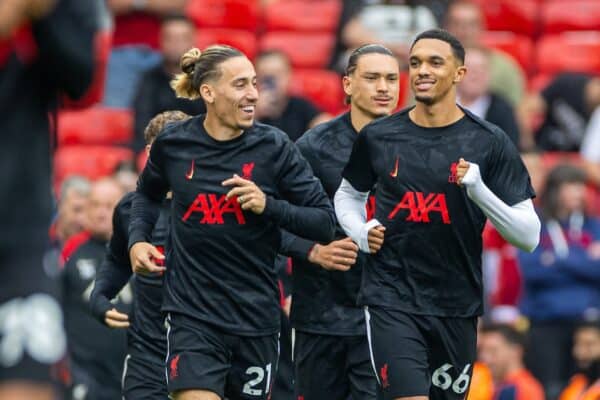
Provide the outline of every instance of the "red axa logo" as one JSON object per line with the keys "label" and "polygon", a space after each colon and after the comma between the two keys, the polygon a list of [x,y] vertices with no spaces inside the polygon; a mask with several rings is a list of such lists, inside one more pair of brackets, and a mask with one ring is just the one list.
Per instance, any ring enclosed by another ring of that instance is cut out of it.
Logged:
{"label": "red axa logo", "polygon": [[452,163],[450,167],[450,174],[448,178],[448,182],[451,183],[456,183],[457,181],[457,163]]}
{"label": "red axa logo", "polygon": [[252,162],[251,163],[247,163],[243,164],[242,169],[242,178],[247,180],[251,180],[252,178],[252,172],[256,163]]}
{"label": "red axa logo", "polygon": [[388,363],[384,364],[380,370],[381,384],[384,389],[390,386],[389,382],[388,371]]}
{"label": "red axa logo", "polygon": [[174,379],[178,377],[178,364],[180,357],[180,355],[177,355],[171,359],[170,366],[170,371],[169,375],[170,379]]}
{"label": "red axa logo", "polygon": [[368,198],[366,205],[366,212],[367,222],[375,217],[376,207],[375,196],[371,195]]}
{"label": "red axa logo", "polygon": [[445,194],[441,193],[430,193],[426,195],[421,192],[406,192],[401,201],[396,206],[388,216],[390,220],[394,219],[398,213],[404,210],[408,211],[408,215],[404,221],[426,223],[430,223],[430,212],[436,212],[440,214],[444,224],[450,224],[451,222],[447,206]]}
{"label": "red axa logo", "polygon": [[209,194],[199,194],[187,210],[181,220],[185,222],[195,213],[201,213],[202,217],[200,220],[200,224],[207,224],[211,225],[218,224],[224,224],[224,214],[233,214],[240,225],[244,225],[246,223],[244,215],[236,196],[227,199],[225,195]]}

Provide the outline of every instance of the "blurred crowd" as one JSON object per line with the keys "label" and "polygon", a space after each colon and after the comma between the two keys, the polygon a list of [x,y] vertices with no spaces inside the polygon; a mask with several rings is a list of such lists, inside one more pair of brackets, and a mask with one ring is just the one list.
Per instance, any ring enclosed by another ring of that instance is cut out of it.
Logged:
{"label": "blurred crowd", "polygon": [[[540,246],[532,253],[521,252],[505,242],[491,226],[485,227],[483,263],[487,309],[482,321],[478,347],[479,356],[469,400],[504,399],[512,390],[521,392],[519,399],[600,400],[600,143],[600,3],[593,0],[452,1],[448,0],[266,0],[260,1],[157,0],[109,0],[97,2],[113,22],[98,24],[98,36],[110,39],[96,41],[98,68],[106,68],[88,89],[89,102],[68,103],[52,115],[55,210],[42,272],[65,287],[91,284],[112,231],[112,211],[122,195],[135,189],[137,174],[145,161],[144,129],[152,117],[165,110],[180,110],[192,116],[205,112],[203,102],[178,99],[168,83],[178,70],[180,56],[191,47],[220,42],[238,47],[255,61],[260,95],[257,112],[258,120],[279,127],[295,141],[309,128],[345,110],[340,74],[350,50],[367,43],[382,43],[392,50],[405,68],[409,46],[416,32],[440,26],[454,34],[466,48],[467,77],[458,88],[460,105],[502,128],[521,151],[537,193],[536,206],[543,225]],[[78,281],[65,273],[65,264],[91,240],[97,245],[78,257]],[[289,275],[294,267],[282,259],[283,294],[289,293]],[[399,109],[414,103],[403,81]],[[103,328],[90,316],[91,334]],[[552,13],[557,3],[564,12],[558,16]],[[127,293],[122,293],[119,300],[127,304]],[[13,284],[2,280],[0,290]],[[115,342],[126,340],[116,333]],[[554,45],[554,53],[543,50]]]}

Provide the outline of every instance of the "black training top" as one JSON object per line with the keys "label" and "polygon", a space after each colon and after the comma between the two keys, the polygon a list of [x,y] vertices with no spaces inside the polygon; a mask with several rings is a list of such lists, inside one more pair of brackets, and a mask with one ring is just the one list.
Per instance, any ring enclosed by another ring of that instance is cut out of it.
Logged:
{"label": "black training top", "polygon": [[360,304],[388,307],[412,313],[449,317],[471,317],[483,312],[481,265],[482,242],[481,235],[486,219],[479,207],[469,199],[465,189],[456,185],[456,164],[460,157],[479,165],[483,180],[490,190],[510,206],[535,196],[528,173],[517,150],[505,133],[496,126],[486,122],[466,111],[464,117],[449,126],[437,128],[424,128],[416,125],[409,118],[407,109],[391,116],[376,121],[366,126],[355,143],[352,154],[342,176],[358,191],[368,191],[377,183],[375,216],[386,228],[384,245],[366,264],[359,297]]}
{"label": "black training top", "polygon": [[[315,240],[328,241],[333,238],[335,219],[332,207],[320,183],[313,175],[311,168],[294,145],[282,131],[268,125],[256,124],[232,140],[216,141],[203,128],[204,115],[169,125],[154,142],[148,162],[139,179],[137,193],[133,203],[130,230],[130,246],[139,241],[148,241],[157,215],[157,208],[169,188],[173,191],[170,239],[171,248],[167,251],[164,310],[181,314],[204,321],[239,335],[256,336],[276,333],[279,329],[279,294],[274,260],[280,245],[280,227]],[[226,194],[232,188],[222,186],[222,182],[235,174],[255,182],[267,196],[266,208],[261,216],[242,209],[236,198],[226,199]]]}

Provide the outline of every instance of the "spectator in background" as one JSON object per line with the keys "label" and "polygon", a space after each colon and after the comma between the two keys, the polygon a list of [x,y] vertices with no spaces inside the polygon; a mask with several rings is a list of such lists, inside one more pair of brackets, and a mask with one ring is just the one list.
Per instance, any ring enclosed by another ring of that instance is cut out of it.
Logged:
{"label": "spectator in background", "polygon": [[113,47],[109,61],[105,91],[104,104],[111,107],[130,108],[136,88],[141,77],[144,72],[160,63],[159,42],[159,34],[162,17],[184,13],[187,0],[106,0],[109,7],[115,18],[115,27],[113,39]]}
{"label": "spectator in background", "polygon": [[[112,234],[112,215],[114,208],[124,193],[116,181],[110,178],[105,178],[94,183],[89,196],[86,231],[73,237],[69,240],[79,243],[74,247],[68,244],[64,247],[71,253],[62,252],[66,262],[63,273],[63,306],[68,342],[68,349],[72,380],[71,394],[73,399],[113,400],[121,397],[121,379],[126,350],[126,332],[109,329],[96,320],[89,311],[90,307],[89,302],[97,270],[104,258],[107,244]],[[132,297],[128,286],[121,293],[115,307],[122,312],[128,312]]]}
{"label": "spectator in background", "polygon": [[142,150],[146,144],[144,137],[144,129],[152,118],[159,113],[169,110],[177,110],[182,111],[189,115],[196,115],[207,112],[203,102],[196,102],[177,97],[170,85],[171,80],[175,74],[179,72],[179,60],[184,53],[194,46],[196,39],[196,30],[194,24],[184,16],[179,15],[165,18],[162,23],[160,30],[160,49],[162,56],[162,63],[154,67],[145,73],[139,83],[133,105],[135,116],[135,130],[134,149],[137,153]]}
{"label": "spectator in background", "polygon": [[65,243],[69,238],[83,230],[86,225],[86,214],[87,204],[91,188],[91,185],[88,179],[78,176],[71,176],[63,181],[58,205],[58,213],[55,226],[56,238],[61,243]]}
{"label": "spectator in background", "polygon": [[519,252],[518,256],[524,280],[524,294],[520,307],[523,314],[529,318],[531,326],[531,346],[528,355],[528,365],[536,377],[542,382],[549,398],[555,398],[566,383],[572,371],[571,344],[575,323],[584,318],[598,317],[600,310],[600,219],[585,215],[585,173],[574,166],[563,165],[555,168],[549,172],[541,198],[540,207],[542,226],[540,246],[532,253]]}
{"label": "spectator in background", "polygon": [[523,361],[526,344],[526,336],[509,325],[494,325],[482,326],[478,357],[489,369],[492,375],[495,389],[494,399],[501,400],[545,400],[543,389],[541,385],[524,366]]}
{"label": "spectator in background", "polygon": [[490,87],[490,63],[491,51],[482,47],[471,47],[466,49],[465,60],[469,78],[464,80],[457,86],[458,102],[479,117],[488,121],[500,127],[508,135],[515,146],[519,149],[519,131],[516,119],[511,104],[502,97],[493,93]]}
{"label": "spectator in background", "polygon": [[[534,132],[524,132],[533,138],[540,149],[550,151],[579,151],[592,113],[600,106],[600,77],[594,77],[579,73],[564,73],[557,76],[541,93],[530,95],[522,105],[524,118],[528,118],[533,115],[543,115],[543,124]],[[524,121],[523,125],[528,126]]]}
{"label": "spectator in background", "polygon": [[289,90],[292,70],[289,58],[282,52],[278,50],[269,50],[258,54],[255,64],[260,95],[256,108],[256,114],[259,122],[274,126],[286,132],[291,140],[295,141],[308,129],[331,118],[328,114],[321,111],[311,102],[304,98],[290,95]]}
{"label": "spectator in background", "polygon": [[[350,54],[354,49],[367,44],[374,43],[381,44],[390,49],[396,55],[403,66],[407,64],[409,48],[415,35],[425,30],[437,27],[438,23],[428,1],[410,0],[359,0],[345,2],[342,13],[338,47],[334,64],[336,70],[343,72]],[[435,2],[436,10],[440,8],[439,2]]]}
{"label": "spectator in background", "polygon": [[[525,91],[525,80],[523,71],[514,59],[503,52],[496,50],[490,50],[489,65],[490,63],[490,87],[492,92],[502,96],[507,100],[515,107],[521,102]],[[485,29],[484,17],[480,8],[476,3],[464,0],[459,0],[451,3],[448,9],[445,21],[445,28],[451,33],[456,36],[465,48],[481,46],[481,37],[483,36]]]}
{"label": "spectator in background", "polygon": [[137,168],[133,160],[129,160],[125,161],[122,161],[118,164],[113,173],[113,177],[126,193],[133,191],[135,191],[137,183],[138,175]]}
{"label": "spectator in background", "polygon": [[592,322],[585,322],[579,325],[575,331],[574,338],[573,355],[577,364],[578,373],[572,377],[568,387],[562,392],[559,400],[596,400],[600,399],[600,322],[597,320]]}

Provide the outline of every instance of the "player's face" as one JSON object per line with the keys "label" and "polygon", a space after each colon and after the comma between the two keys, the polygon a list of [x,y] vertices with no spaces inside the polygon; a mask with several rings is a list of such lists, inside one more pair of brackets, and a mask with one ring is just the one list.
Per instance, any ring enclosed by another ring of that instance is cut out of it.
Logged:
{"label": "player's face", "polygon": [[512,357],[514,357],[515,348],[508,343],[501,334],[494,332],[489,332],[482,335],[478,350],[479,352],[478,357],[483,363],[487,365],[495,381],[502,381],[507,373]]}
{"label": "player's face", "polygon": [[90,194],[88,208],[88,231],[95,237],[108,240],[112,233],[112,220],[113,210],[122,196],[123,192],[119,185],[115,182],[111,181],[101,181],[94,184]]}
{"label": "player's face", "polygon": [[360,110],[373,118],[389,115],[397,105],[399,93],[399,65],[397,60],[393,57],[388,55],[372,53],[361,56],[358,60],[356,68],[349,76],[344,77],[344,92],[351,97],[352,106]]}
{"label": "player's face", "polygon": [[245,57],[233,57],[220,64],[221,76],[217,82],[210,88],[214,91],[213,102],[214,110],[217,117],[223,125],[231,129],[246,129],[252,126],[254,119],[255,109],[258,98],[258,93],[256,85],[256,74],[252,63]]}
{"label": "player's face", "polygon": [[454,57],[450,44],[440,40],[434,39],[420,39],[413,47],[410,54],[409,63],[409,76],[412,90],[414,91],[416,101],[429,105],[435,104],[446,98],[446,96],[454,94],[454,88],[462,79],[466,72],[466,68],[458,63],[460,62]]}
{"label": "player's face", "polygon": [[582,369],[589,368],[593,362],[598,362],[600,359],[600,331],[592,328],[585,328],[577,331],[574,344],[573,355],[578,367]]}

